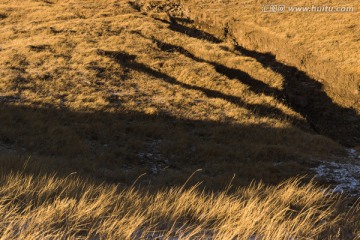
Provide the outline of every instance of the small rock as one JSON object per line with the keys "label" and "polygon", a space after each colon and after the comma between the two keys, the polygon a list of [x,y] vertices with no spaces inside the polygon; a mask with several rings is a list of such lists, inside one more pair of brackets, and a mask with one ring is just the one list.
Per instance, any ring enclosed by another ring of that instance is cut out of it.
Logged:
{"label": "small rock", "polygon": [[150,169],[151,173],[155,175],[158,174],[158,170],[156,165],[154,164],[153,163]]}

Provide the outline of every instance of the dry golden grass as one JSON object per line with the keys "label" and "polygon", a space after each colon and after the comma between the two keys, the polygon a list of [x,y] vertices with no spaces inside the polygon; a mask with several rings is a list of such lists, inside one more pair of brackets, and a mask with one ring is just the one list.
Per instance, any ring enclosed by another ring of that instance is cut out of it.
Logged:
{"label": "dry golden grass", "polygon": [[229,192],[229,190],[218,193],[206,193],[196,186],[188,188],[178,187],[161,190],[153,194],[134,187],[122,189],[115,185],[97,184],[82,180],[73,175],[63,178],[52,176],[37,176],[11,173],[1,175],[0,194],[0,211],[1,215],[0,224],[1,239],[295,239],[356,239],[360,237],[359,222],[354,221],[359,213],[359,208],[356,204],[350,211],[344,213],[341,205],[345,203],[338,197],[330,195],[312,183],[301,185],[298,180],[290,180],[275,187],[266,187],[261,184],[255,184]]}
{"label": "dry golden grass", "polygon": [[[147,16],[136,10],[136,6],[125,1],[26,1],[2,1],[0,11],[5,17],[0,20],[2,28],[0,58],[0,86],[1,116],[0,137],[3,147],[17,150],[25,159],[32,154],[34,161],[49,161],[54,157],[75,171],[84,171],[90,174],[125,183],[128,175],[137,176],[144,172],[156,172],[158,181],[173,184],[184,181],[196,168],[204,168],[204,178],[209,185],[220,185],[235,173],[239,178],[238,183],[245,184],[255,179],[275,183],[289,177],[308,173],[308,168],[317,164],[312,159],[331,159],[343,150],[341,146],[326,137],[316,134],[301,112],[294,108],[285,100],[283,76],[254,59],[234,52],[232,44],[218,41],[210,35],[195,29],[190,25],[171,25],[168,13],[160,12],[155,16]],[[43,164],[53,170],[51,164]]]}
{"label": "dry golden grass", "polygon": [[[305,73],[278,62],[273,56],[241,48],[201,30],[188,18],[181,18],[184,9],[180,5],[162,1],[130,2],[121,0],[22,0],[4,1],[0,3],[0,125],[0,166],[2,174],[0,184],[0,235],[6,239],[156,239],[155,234],[161,239],[267,239],[338,239],[359,238],[358,204],[349,211],[347,201],[326,192],[311,182],[304,185],[297,179],[278,184],[297,175],[312,175],[309,169],[316,166],[319,160],[343,160],[345,148],[336,142],[349,144],[357,141],[346,142],[347,133],[341,127],[334,129],[334,121],[325,122],[332,112],[328,109],[319,112],[319,106],[308,109],[302,98],[290,88],[288,78],[297,74],[318,87]],[[315,95],[339,114],[342,108],[332,104],[332,99],[320,89]],[[197,185],[188,188],[179,187],[197,168],[203,168],[188,182],[190,186],[202,181],[206,191]],[[250,187],[223,191],[234,173],[233,185]],[[137,181],[141,187],[130,186],[141,173],[149,173]],[[93,183],[104,180],[122,185],[99,184]],[[263,181],[264,185],[250,184],[254,180]]]}
{"label": "dry golden grass", "polygon": [[[309,74],[319,81],[323,82],[326,90],[335,102],[347,107],[354,107],[359,111],[359,99],[360,73],[358,53],[359,45],[359,26],[360,6],[357,0],[347,0],[342,2],[321,0],[312,1],[308,0],[288,0],[271,2],[250,0],[240,1],[226,0],[222,1],[212,0],[200,1],[196,0],[190,1],[177,1],[184,4],[186,13],[199,23],[208,24],[209,32],[215,25],[219,28],[217,32],[223,34],[227,24],[229,32],[242,46],[264,52],[268,51],[273,53],[279,59],[288,64],[293,65]],[[288,7],[307,7],[350,7],[354,10],[350,12],[290,12]],[[262,5],[267,5],[267,11],[270,5],[281,5],[286,6],[285,11],[281,13],[262,13]]]}
{"label": "dry golden grass", "polygon": [[[199,1],[195,0],[191,1],[173,1],[180,2],[183,10],[182,17],[193,20],[199,28],[212,33],[221,39],[226,39],[234,42],[240,46],[236,48],[238,53],[250,57],[283,76],[289,102],[298,103],[307,107],[299,110],[324,134],[338,140],[343,144],[349,146],[355,146],[360,145],[360,117],[360,77],[358,57],[359,51],[359,2],[355,0],[349,0],[340,2],[319,0],[313,1],[303,0],[275,2],[250,0],[242,1],[225,0],[221,1],[213,0]],[[315,7],[350,7],[355,9],[351,12],[291,12],[287,9],[294,6]],[[142,1],[146,2],[140,10],[151,13],[165,10],[156,6],[164,5],[166,1]],[[285,5],[285,11],[281,13],[261,12],[264,4],[269,11],[269,5]]]}

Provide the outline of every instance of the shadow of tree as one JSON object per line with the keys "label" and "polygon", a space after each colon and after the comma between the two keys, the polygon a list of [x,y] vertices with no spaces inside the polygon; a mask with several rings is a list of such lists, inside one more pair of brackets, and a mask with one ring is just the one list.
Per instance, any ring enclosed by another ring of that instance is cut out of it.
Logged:
{"label": "shadow of tree", "polygon": [[[67,175],[73,172],[83,176],[120,183],[131,184],[141,173],[148,173],[138,183],[157,186],[180,185],[197,169],[204,169],[194,177],[193,181],[203,181],[205,185],[212,189],[223,188],[236,173],[234,185],[246,185],[255,180],[261,180],[267,183],[276,183],[294,176],[308,174],[310,168],[318,164],[311,159],[340,151],[341,147],[325,137],[302,131],[295,127],[275,128],[262,124],[237,125],[211,121],[199,121],[179,118],[160,113],[152,115],[131,111],[108,112],[104,111],[92,112],[73,111],[63,108],[59,109],[52,106],[45,108],[17,106],[18,97],[0,98],[0,167],[3,171],[21,171],[33,173],[56,173],[62,175]],[[279,109],[268,105],[245,103],[241,98],[210,89],[182,82],[177,79],[138,61],[136,56],[126,52],[98,50],[98,54],[113,59],[123,67],[149,75],[167,83],[187,89],[199,91],[210,98],[219,98],[250,110],[254,115],[268,117],[281,117],[291,119],[295,125],[306,129],[307,123],[286,114]],[[220,73],[231,79],[236,79],[247,85],[254,93],[274,96],[280,99],[287,97],[287,91],[279,91],[258,80],[251,77],[248,73],[197,57],[182,47],[169,44],[153,38],[152,39],[162,51],[178,52],[196,61],[210,64]],[[232,53],[247,55],[283,75],[290,71],[285,78],[287,89],[298,89],[291,81],[291,77],[297,74],[320,92],[321,86],[312,79],[308,79],[294,68],[285,70],[285,66],[277,62],[274,56],[265,55],[237,47]],[[316,112],[320,108],[300,107],[293,105],[296,110],[305,116],[314,128],[338,141],[343,140],[333,132],[345,130],[341,127],[333,131],[328,127],[335,122],[326,123],[326,119],[316,119],[324,116]],[[179,20],[173,18],[169,25],[169,29],[188,36],[207,40],[216,44],[222,42],[212,35],[197,29],[176,24]],[[340,116],[341,111],[347,111],[334,104],[324,92],[313,98],[326,101],[326,111]],[[100,78],[105,70],[95,66]],[[21,167],[27,162],[26,168]],[[346,119],[344,126],[349,123]],[[292,103],[289,97],[287,102]]]}
{"label": "shadow of tree", "polygon": [[[192,181],[203,181],[205,185],[212,189],[223,188],[236,173],[234,184],[245,185],[254,180],[261,180],[267,183],[276,183],[293,176],[308,174],[309,168],[318,164],[308,159],[340,150],[339,146],[321,136],[305,133],[296,128],[277,129],[262,125],[237,125],[208,121],[200,121],[181,119],[164,114],[152,115],[131,111],[115,113],[103,112],[77,112],[52,107],[44,108],[35,108],[10,104],[0,104],[0,159],[2,172],[23,171],[29,173],[56,173],[60,175],[67,175],[74,172],[82,176],[119,183],[130,184],[142,173],[148,173],[138,183],[155,186],[181,185],[197,169],[203,169]],[[23,170],[22,166],[26,161],[28,166]]]}
{"label": "shadow of tree", "polygon": [[243,71],[236,69],[230,68],[216,62],[209,61],[201,58],[197,57],[182,47],[166,43],[159,40],[153,37],[152,39],[157,45],[161,50],[168,52],[177,52],[198,62],[203,62],[214,66],[216,71],[221,74],[225,75],[228,79],[236,79],[242,83],[248,85],[251,91],[257,94],[264,94],[268,96],[274,96],[280,99],[284,97],[283,92],[275,88],[269,86],[263,82],[252,77],[247,73]]}
{"label": "shadow of tree", "polygon": [[[323,84],[307,75],[306,73],[294,67],[286,65],[276,60],[275,56],[269,53],[262,53],[246,49],[240,46],[236,46],[235,51],[242,55],[254,58],[265,67],[272,69],[273,71],[282,75],[285,83],[285,89],[288,103],[298,112],[303,115],[318,133],[329,137],[348,147],[356,146],[360,144],[360,117],[354,109],[342,107],[334,102],[333,101],[324,90]],[[308,103],[305,107],[300,107],[292,102],[290,94],[295,95],[306,96]]]}
{"label": "shadow of tree", "polygon": [[[214,66],[217,71],[231,79],[237,79],[243,83],[248,85],[253,92],[266,94],[276,97],[281,101],[285,100],[289,106],[306,118],[307,122],[315,132],[326,136],[348,147],[360,145],[360,117],[354,109],[343,107],[333,102],[333,101],[324,90],[322,83],[312,78],[306,73],[296,68],[277,61],[275,55],[268,53],[262,53],[250,50],[236,44],[235,50],[228,49],[224,46],[220,46],[229,52],[253,58],[267,68],[283,76],[284,82],[284,91],[280,91],[271,87],[259,80],[253,78],[248,74],[236,69],[232,69],[218,63],[208,61],[198,58],[180,46],[176,46],[153,39],[158,45],[162,49],[166,51],[176,51],[196,61],[205,62]],[[204,36],[210,34],[197,29],[196,34],[188,34],[188,27],[178,23],[174,17],[171,22],[164,20],[156,19],[169,25],[169,29],[191,37],[203,40],[212,39]],[[220,43],[221,41],[213,36],[217,41],[214,43]],[[215,41],[209,40],[213,44]]]}
{"label": "shadow of tree", "polygon": [[[260,104],[256,104],[246,103],[239,97],[222,93],[222,92],[205,88],[199,86],[187,84],[177,80],[177,79],[166,74],[153,69],[143,63],[139,63],[135,61],[136,57],[135,55],[131,55],[125,52],[117,51],[112,51],[98,50],[99,54],[109,57],[117,61],[121,65],[125,67],[129,68],[133,70],[142,72],[162,80],[168,83],[180,86],[186,89],[195,90],[204,93],[207,97],[212,98],[220,98],[227,101],[237,105],[241,107],[244,107],[253,112],[257,116],[281,118],[287,118],[295,124],[302,127],[304,129],[308,129],[305,122],[292,116],[288,115],[279,109],[275,107]],[[206,62],[206,61],[197,58],[185,50],[181,51],[182,48],[161,42],[163,51],[164,50],[170,51],[170,49],[178,51],[182,53],[199,61]],[[217,64],[218,68],[219,67],[227,68],[218,64]],[[247,80],[250,81],[256,81],[254,80]]]}

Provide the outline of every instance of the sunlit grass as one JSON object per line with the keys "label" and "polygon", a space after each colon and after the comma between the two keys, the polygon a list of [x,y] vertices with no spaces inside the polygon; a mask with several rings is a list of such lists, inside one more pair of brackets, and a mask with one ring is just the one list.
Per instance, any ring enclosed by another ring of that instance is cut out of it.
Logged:
{"label": "sunlit grass", "polygon": [[82,180],[74,174],[62,179],[53,175],[45,176],[14,174],[1,174],[0,197],[0,229],[1,239],[175,239],[245,239],[337,239],[358,236],[359,222],[354,221],[360,211],[356,205],[350,212],[343,212],[342,200],[311,183],[304,185],[294,179],[272,187],[267,187],[262,184],[252,184],[248,187],[214,193],[205,192],[198,186],[168,188],[154,192],[135,187],[121,188],[115,185],[97,184]]}
{"label": "sunlit grass", "polygon": [[[237,51],[233,42],[220,40],[199,28],[187,18],[181,19],[184,9],[169,1],[149,1],[130,3],[124,0],[5,0],[0,3],[0,183],[0,239],[225,239],[359,239],[359,205],[333,194],[312,182],[310,169],[320,161],[343,159],[344,147],[315,131],[304,114],[286,101],[285,76],[262,62],[261,58],[252,57]],[[203,170],[182,186],[188,177],[200,166]],[[178,18],[179,24],[173,24],[169,12]],[[133,185],[134,179],[142,173],[147,173]],[[306,178],[300,180],[292,177],[306,174]],[[227,187],[234,173],[233,186]]]}

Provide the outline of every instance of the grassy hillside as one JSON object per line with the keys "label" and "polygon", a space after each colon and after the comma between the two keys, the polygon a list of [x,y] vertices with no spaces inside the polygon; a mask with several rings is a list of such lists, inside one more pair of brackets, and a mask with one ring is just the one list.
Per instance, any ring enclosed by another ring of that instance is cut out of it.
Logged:
{"label": "grassy hillside", "polygon": [[[359,2],[355,0],[346,0],[341,2],[321,0],[312,1],[308,0],[288,0],[271,2],[250,0],[240,1],[227,0],[223,1],[210,0],[204,1],[195,0],[191,1],[181,1],[185,14],[191,17],[195,22],[220,36],[230,37],[243,46],[252,50],[272,52],[281,61],[305,71],[312,77],[324,84],[325,90],[336,103],[346,107],[353,107],[359,111],[360,66],[358,57],[359,35]],[[270,6],[275,7],[275,11],[271,13]],[[283,6],[283,10],[277,10],[277,6]],[[160,1],[147,1],[154,3]]]}
{"label": "grassy hillside", "polygon": [[[192,19],[198,28],[214,34],[221,39],[233,42],[238,47],[234,48],[239,54],[253,58],[264,66],[282,75],[289,102],[293,104],[299,103],[303,107],[296,110],[301,112],[315,128],[317,132],[336,140],[347,146],[360,146],[360,120],[359,116],[360,106],[360,72],[358,60],[359,36],[359,2],[355,0],[350,0],[339,2],[318,0],[314,1],[302,0],[277,2],[259,1],[234,1],[230,0],[224,1],[187,1],[180,1],[183,10],[181,16]],[[151,15],[158,12],[164,12],[160,6],[165,1],[149,1],[141,5],[140,10]],[[276,8],[282,6],[284,11],[270,12],[271,6]]]}
{"label": "grassy hillside", "polygon": [[[76,239],[157,239],[148,235],[154,231],[168,239],[177,232],[185,239],[192,239],[190,232],[198,239],[262,238],[267,239],[287,239],[294,236],[301,238],[336,239],[357,236],[358,220],[355,213],[348,210],[352,204],[355,212],[358,207],[350,200],[330,195],[319,186],[308,182],[315,175],[313,168],[324,162],[348,162],[345,146],[356,146],[356,123],[359,118],[355,110],[350,113],[349,107],[335,103],[335,98],[304,70],[284,64],[272,54],[251,49],[217,33],[217,26],[208,29],[187,10],[191,6],[204,16],[212,12],[201,8],[196,1],[182,3],[165,1],[130,2],[121,0],[92,1],[88,0],[8,0],[0,3],[0,141],[1,191],[5,199],[0,205],[5,217],[0,224],[4,238],[51,239],[65,238]],[[297,91],[299,87],[296,77],[316,88],[305,89],[310,97],[305,97]],[[180,188],[197,169],[202,169],[193,176],[185,188]],[[301,180],[282,181],[299,176],[306,176]],[[261,186],[252,184],[254,180],[264,182]],[[224,191],[231,181],[233,187]],[[133,187],[133,182],[144,173]],[[201,186],[190,187],[201,181]],[[328,186],[324,178],[321,184]],[[40,223],[31,219],[43,219]],[[69,174],[78,176],[68,179]]]}
{"label": "grassy hillside", "polygon": [[[342,151],[341,147],[334,142],[317,134],[304,117],[287,103],[284,93],[283,77],[252,58],[231,51],[232,46],[190,26],[169,24],[166,20],[143,15],[135,6],[124,1],[91,2],[77,1],[61,1],[52,3],[40,1],[26,1],[19,6],[15,1],[3,4],[1,10],[7,17],[1,20],[5,34],[1,35],[1,93],[2,109],[0,130],[2,142],[8,147],[24,149],[22,154],[63,157],[63,162],[76,166],[78,161],[87,161],[86,167],[92,174],[99,169],[107,169],[111,178],[123,178],[125,169],[137,175],[158,167],[157,173],[166,178],[180,177],[183,182],[197,168],[204,168],[208,178],[229,179],[234,173],[246,183],[255,178],[274,183],[291,176],[305,173],[313,158],[325,156]],[[160,15],[165,18],[169,15]]]}

